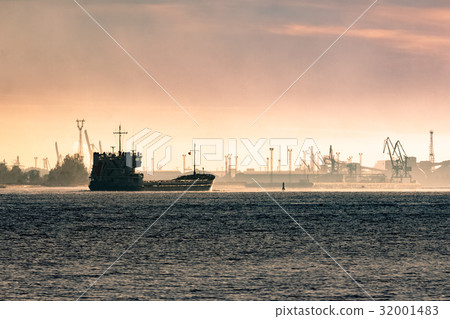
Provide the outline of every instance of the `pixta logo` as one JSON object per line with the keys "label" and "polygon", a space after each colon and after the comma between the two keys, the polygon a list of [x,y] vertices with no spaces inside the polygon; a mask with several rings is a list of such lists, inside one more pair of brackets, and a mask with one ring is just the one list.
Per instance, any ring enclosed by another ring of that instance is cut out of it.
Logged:
{"label": "pixta logo", "polygon": [[[310,167],[312,163],[318,166],[324,163],[322,154],[313,138],[306,138],[301,145],[300,150],[296,149],[299,144],[297,138],[260,138],[253,140],[246,138],[235,139],[207,138],[195,138],[192,143],[200,153],[196,158],[196,166],[203,165],[203,162],[221,162],[225,160],[230,164],[232,160],[235,165],[244,168],[253,165],[261,167],[268,165],[270,157],[273,157],[276,151],[278,162],[280,167],[287,166],[291,163],[297,167],[302,165]],[[269,151],[269,157],[267,157],[267,151]]]}
{"label": "pixta logo", "polygon": [[[192,143],[193,148],[189,154],[196,153],[190,158],[198,168],[209,164],[214,166],[221,165],[225,162],[225,170],[232,165],[235,169],[239,167],[243,169],[253,166],[264,167],[274,169],[274,159],[279,167],[288,167],[294,169],[294,167],[303,167],[312,170],[318,169],[324,162],[321,152],[312,138],[306,138],[298,149],[299,144],[297,138],[259,138],[255,139],[243,138],[233,138],[229,139],[217,138],[193,138]],[[165,135],[160,132],[145,128],[125,141],[125,151],[132,151],[142,154],[142,169],[153,176],[155,170],[160,170],[172,161],[172,146],[167,144],[173,139],[170,135]],[[127,157],[127,166],[132,166],[131,157]]]}
{"label": "pixta logo", "polygon": [[[142,154],[143,170],[152,175],[153,175],[155,169],[161,169],[171,161],[172,157],[172,147],[169,145],[165,145],[173,138],[170,136],[164,135],[160,132],[145,128],[125,141],[125,148],[128,152],[132,150],[138,153]],[[155,157],[156,151],[162,149],[163,149],[164,154],[161,159],[157,160]],[[126,165],[131,166],[131,162]]]}

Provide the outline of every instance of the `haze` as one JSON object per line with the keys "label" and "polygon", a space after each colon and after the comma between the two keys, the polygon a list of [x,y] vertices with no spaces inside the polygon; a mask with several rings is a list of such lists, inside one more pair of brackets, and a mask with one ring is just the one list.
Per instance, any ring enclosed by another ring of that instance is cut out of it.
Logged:
{"label": "haze", "polygon": [[147,127],[171,136],[174,159],[168,168],[181,167],[181,154],[190,149],[191,138],[299,138],[313,137],[325,154],[330,144],[345,157],[363,154],[368,165],[382,158],[383,140],[388,136],[395,140],[400,139],[409,155],[424,161],[428,156],[428,130],[434,129],[436,161],[449,159],[450,119],[450,4],[446,1],[379,1],[325,56],[252,127],[251,123],[371,4],[372,0],[322,1],[271,0],[245,1],[167,1],[93,0],[79,1],[98,21],[199,122],[198,127],[73,1],[49,0],[34,1],[16,0],[0,0],[0,157],[10,163],[19,155],[23,164],[33,166],[35,157],[49,157],[52,164],[56,161],[54,142],[58,141],[62,154],[75,153],[78,136],[75,120],[84,117],[92,142],[102,141],[105,149],[116,144],[112,132],[119,124],[131,134]]}

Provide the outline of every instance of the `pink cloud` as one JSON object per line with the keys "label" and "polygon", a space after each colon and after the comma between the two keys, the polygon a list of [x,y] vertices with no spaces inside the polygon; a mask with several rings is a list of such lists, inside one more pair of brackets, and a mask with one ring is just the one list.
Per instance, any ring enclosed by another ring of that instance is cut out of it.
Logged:
{"label": "pink cloud", "polygon": [[[349,37],[359,39],[366,39],[375,41],[393,49],[399,50],[411,54],[432,55],[446,60],[450,60],[450,9],[436,8],[419,8],[395,6],[380,6],[375,8],[358,24],[366,26],[376,26],[374,27],[360,27],[356,25],[346,33],[345,37]],[[346,26],[341,26],[294,24],[288,24],[267,29],[269,33],[293,36],[339,36],[345,30]]]}
{"label": "pink cloud", "polygon": [[[398,29],[378,29],[366,28],[364,29],[357,29],[349,30],[345,36],[348,37],[378,41],[389,47],[406,51],[412,54],[429,54],[438,55],[446,59],[450,59],[450,37],[448,36],[421,33],[413,31]],[[270,29],[269,32],[279,34],[294,36],[339,36],[346,29],[342,27],[332,26],[287,25]]]}
{"label": "pink cloud", "polygon": [[450,9],[442,8],[420,8],[396,6],[379,6],[374,12],[374,16],[368,16],[368,21],[386,21],[389,23],[394,23],[396,22],[400,25],[412,27],[422,26],[422,28],[431,26],[438,29],[445,29],[449,30],[450,20]]}

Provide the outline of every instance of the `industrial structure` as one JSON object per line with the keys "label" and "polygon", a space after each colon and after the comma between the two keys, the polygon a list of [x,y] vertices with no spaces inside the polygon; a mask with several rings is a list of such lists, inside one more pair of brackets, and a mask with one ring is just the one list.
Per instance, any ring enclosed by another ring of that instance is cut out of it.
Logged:
{"label": "industrial structure", "polygon": [[[314,140],[310,138],[305,139],[302,145],[297,157],[293,158],[292,148],[285,148],[282,154],[275,154],[275,147],[268,146],[264,164],[258,167],[239,171],[239,156],[234,152],[224,155],[224,164],[221,171],[216,170],[216,188],[221,185],[244,186],[251,184],[255,185],[253,179],[268,187],[280,188],[283,182],[288,190],[293,187],[310,187],[312,183],[316,188],[407,188],[430,187],[450,187],[450,160],[444,161],[436,161],[434,150],[434,130],[429,130],[429,144],[424,150],[424,156],[426,153],[429,160],[418,162],[416,157],[407,155],[406,149],[402,143],[398,140],[394,143],[389,136],[385,139],[380,151],[388,156],[387,160],[380,161],[373,167],[363,166],[363,152],[356,153],[359,157],[359,162],[354,162],[352,156],[344,156],[330,145],[328,150],[328,154],[323,156]],[[85,141],[89,155],[89,167],[93,166],[93,156],[95,152],[103,154],[101,141],[98,142],[98,147],[92,143],[86,129],[84,131],[84,141],[82,131],[85,125],[85,120],[76,120],[78,132],[78,156],[84,158],[83,146]],[[191,170],[186,163],[186,154],[182,154],[182,171],[176,170],[167,171],[160,168],[149,175],[145,176],[147,180],[174,178],[181,173],[186,173]],[[52,169],[48,156],[41,156],[42,162],[38,162],[38,157],[34,156],[34,168],[44,172]],[[122,138],[126,133],[119,125],[119,130],[113,133],[118,135],[118,153],[123,152],[122,145]],[[57,141],[55,147],[56,156],[55,167],[62,164],[63,158]],[[23,167],[18,155],[15,160],[9,165],[4,161],[5,165]],[[111,153],[115,153],[114,145]],[[42,163],[42,167],[38,167],[38,163]],[[276,160],[277,168],[273,167]],[[190,150],[189,155],[194,151]]]}
{"label": "industrial structure", "polygon": [[85,120],[78,120],[78,119],[76,120],[78,131],[79,129],[79,135],[78,150],[78,154],[79,158],[83,159],[84,158],[83,149],[82,135],[82,131],[84,124]]}
{"label": "industrial structure", "polygon": [[433,130],[430,130],[430,137],[429,154],[429,161],[432,163],[434,163],[435,159],[434,151],[433,140]]}
{"label": "industrial structure", "polygon": [[[394,143],[389,137],[385,139],[382,150],[384,154],[388,155],[388,160],[379,162],[375,167],[363,166],[363,153],[359,153],[359,162],[353,162],[353,157],[349,156],[345,161],[340,161],[340,152],[335,152],[330,144],[328,155],[322,156],[313,139],[309,139],[309,145],[305,146],[305,142],[293,169],[292,162],[292,150],[288,148],[288,163],[286,171],[281,170],[281,153],[278,162],[278,166],[275,172],[273,168],[274,158],[273,147],[268,148],[269,155],[263,170],[248,169],[244,172],[235,171],[233,176],[228,169],[216,182],[216,186],[229,184],[234,186],[238,185],[250,187],[256,187],[255,180],[267,187],[281,188],[282,183],[286,184],[287,189],[291,186],[307,187],[309,181],[317,188],[397,188],[414,189],[422,187],[441,187],[450,186],[450,161],[435,163],[433,144],[433,131],[430,131],[429,160],[417,163],[416,157],[408,156],[402,143],[398,140]],[[227,168],[228,157],[225,158]]]}
{"label": "industrial structure", "polygon": [[398,181],[402,182],[405,177],[411,179],[411,168],[408,164],[408,158],[404,149],[399,139],[394,145],[388,136],[384,143],[383,153],[388,152],[390,159],[390,169],[392,170],[391,181]]}

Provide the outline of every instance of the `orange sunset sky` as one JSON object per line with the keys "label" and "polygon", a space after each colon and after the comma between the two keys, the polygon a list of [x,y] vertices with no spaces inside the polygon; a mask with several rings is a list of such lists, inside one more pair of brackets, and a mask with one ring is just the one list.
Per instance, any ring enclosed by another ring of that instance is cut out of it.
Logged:
{"label": "orange sunset sky", "polygon": [[[286,138],[314,138],[325,155],[330,144],[345,157],[352,156],[359,161],[358,153],[363,153],[365,164],[370,166],[383,157],[382,150],[384,138],[400,139],[408,155],[425,161],[428,157],[429,130],[434,129],[436,161],[450,159],[450,2],[428,0],[378,1],[278,102],[253,125],[253,121],[375,1],[371,0],[250,0],[244,1],[194,0],[81,0],[77,1],[197,120],[198,125],[168,97],[104,31],[72,0],[0,0],[0,159],[12,164],[18,154],[25,166],[34,165],[34,158],[48,157],[53,166],[56,160],[54,144],[57,140],[62,154],[75,153],[78,136],[75,120],[83,118],[92,143],[102,141],[105,150],[117,142],[112,132],[120,124],[131,135],[146,127],[172,137],[173,159],[166,168],[182,167],[181,154],[189,150],[192,138]],[[206,168],[222,167],[222,163],[208,163]],[[238,155],[245,158],[245,151],[238,143]],[[267,157],[268,145],[262,154]]]}

